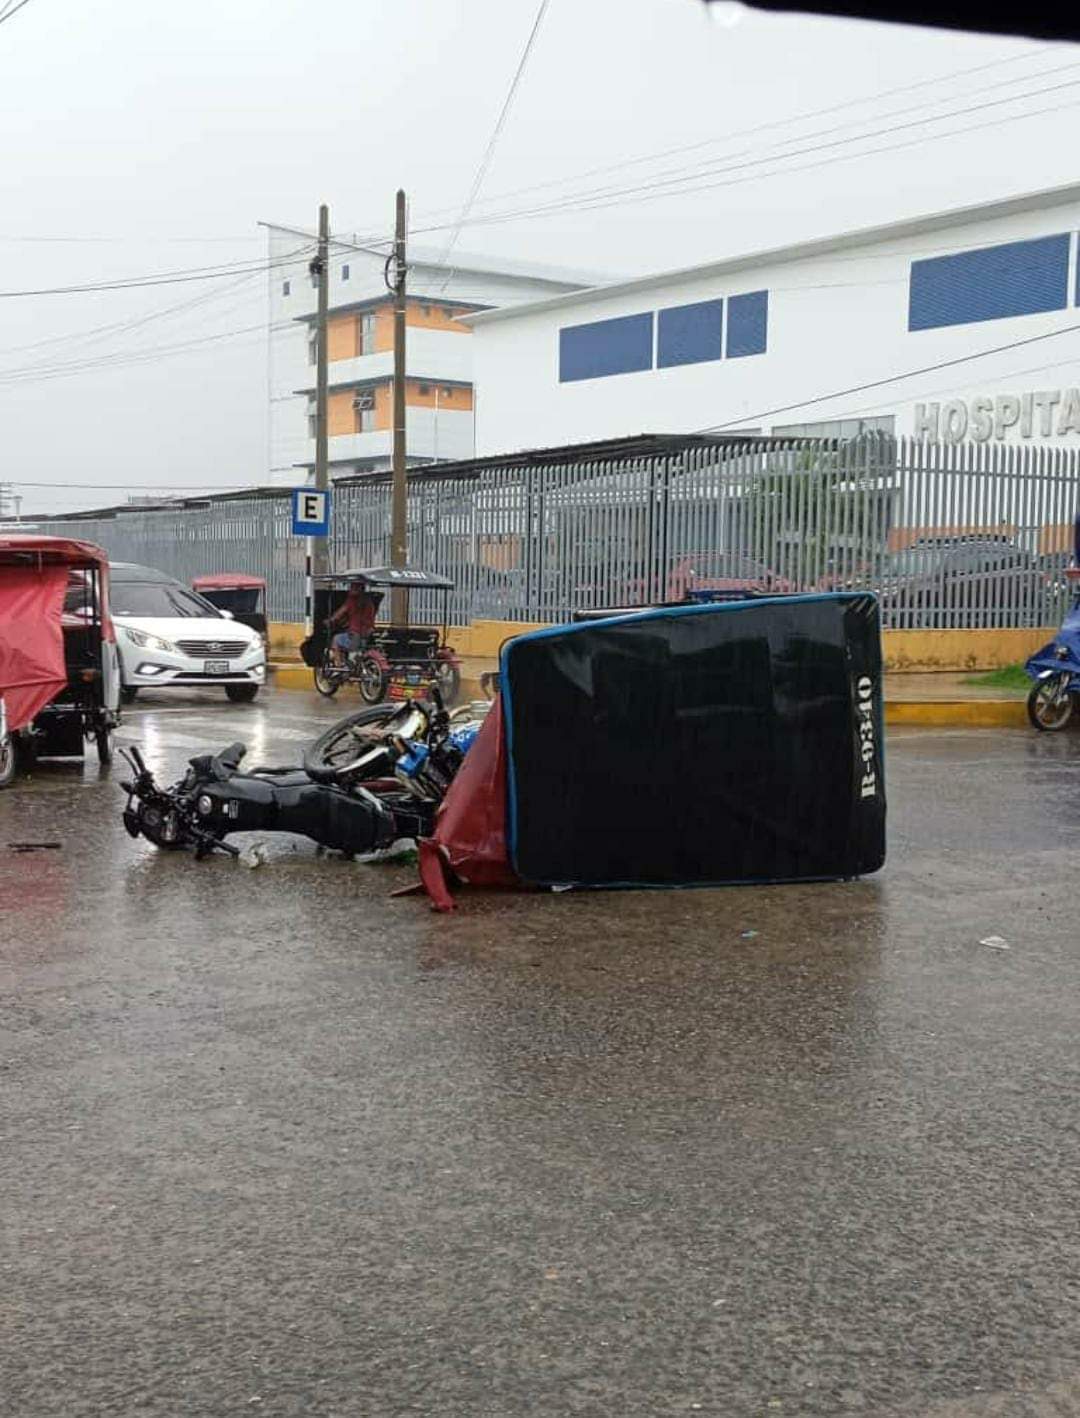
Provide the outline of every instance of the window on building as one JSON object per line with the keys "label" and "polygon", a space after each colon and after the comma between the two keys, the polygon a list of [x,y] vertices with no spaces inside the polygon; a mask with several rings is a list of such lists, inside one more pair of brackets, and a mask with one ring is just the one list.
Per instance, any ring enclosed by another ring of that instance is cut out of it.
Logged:
{"label": "window on building", "polygon": [[422,314],[425,316],[430,316],[432,312],[432,307],[429,305],[423,305],[421,308]]}
{"label": "window on building", "polygon": [[723,300],[717,299],[668,308],[658,311],[657,342],[657,367],[668,367],[717,360],[722,357]]}
{"label": "window on building", "polygon": [[771,431],[773,436],[803,438],[822,438],[847,440],[870,434],[882,434],[892,436],[895,430],[895,416],[889,415],[826,421],[811,422],[774,426]]}
{"label": "window on building", "polygon": [[318,339],[317,332],[313,330],[308,334],[308,363],[313,366],[317,363],[318,343]]}
{"label": "window on building", "polygon": [[570,382],[650,369],[653,362],[653,313],[649,312],[561,328],[559,335],[559,382]]}
{"label": "window on building", "polygon": [[307,417],[308,437],[313,440],[316,436],[316,417],[314,413],[309,413]]}
{"label": "window on building", "polygon": [[1062,234],[914,261],[910,268],[908,330],[912,331],[1005,318],[1066,308],[1070,235]]}
{"label": "window on building", "polygon": [[442,391],[442,396],[445,398],[453,398],[455,394],[454,388],[444,387]]}
{"label": "window on building", "polygon": [[342,265],[341,272],[341,277],[343,281],[348,281],[350,278],[350,265],[346,263]]}
{"label": "window on building", "polygon": [[285,279],[282,284],[282,295],[287,298],[291,292],[291,282],[289,279]]}
{"label": "window on building", "polygon": [[359,315],[357,333],[357,353],[361,355],[372,352],[374,348],[375,336],[375,316],[371,312]]}
{"label": "window on building", "polygon": [[768,291],[763,290],[729,297],[727,313],[726,354],[728,358],[733,358],[765,353],[767,345]]}

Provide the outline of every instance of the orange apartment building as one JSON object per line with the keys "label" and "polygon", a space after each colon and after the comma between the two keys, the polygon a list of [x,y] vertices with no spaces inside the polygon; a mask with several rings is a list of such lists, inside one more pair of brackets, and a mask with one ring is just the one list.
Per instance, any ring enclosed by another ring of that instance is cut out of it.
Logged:
{"label": "orange apartment building", "polygon": [[[597,283],[600,277],[500,259],[477,258],[455,253],[449,265],[432,253],[414,249],[409,253],[409,294],[406,317],[406,425],[409,465],[458,460],[473,456],[477,392],[473,380],[473,332],[458,317],[513,303],[581,290]],[[330,280],[328,434],[331,477],[353,476],[390,467],[392,448],[393,318],[391,297],[383,280],[386,252],[340,236],[331,242]],[[314,465],[315,319],[316,292],[309,271],[311,233],[280,227],[267,227],[271,266],[268,358],[270,482],[291,483]]]}

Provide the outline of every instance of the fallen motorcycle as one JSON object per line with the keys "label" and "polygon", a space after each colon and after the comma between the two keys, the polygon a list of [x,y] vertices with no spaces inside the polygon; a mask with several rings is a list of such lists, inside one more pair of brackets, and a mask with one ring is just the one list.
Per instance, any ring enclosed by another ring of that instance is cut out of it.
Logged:
{"label": "fallen motorcycle", "polygon": [[240,855],[227,836],[252,831],[294,833],[350,856],[380,851],[400,839],[429,835],[436,811],[476,734],[475,724],[453,725],[435,688],[431,700],[368,708],[337,722],[307,749],[302,767],[241,769],[246,746],[236,742],[217,754],[193,757],[184,776],[169,788],[160,787],[136,747],[122,751],[134,772],[133,780],[121,784],[129,796],[122,816],[128,832],[166,850],[192,848],[198,859],[217,851]]}

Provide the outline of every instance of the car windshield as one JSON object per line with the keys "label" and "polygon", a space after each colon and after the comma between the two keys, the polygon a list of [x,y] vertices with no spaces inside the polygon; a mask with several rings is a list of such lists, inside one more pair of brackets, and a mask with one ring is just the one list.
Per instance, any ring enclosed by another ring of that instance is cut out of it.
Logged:
{"label": "car windshield", "polygon": [[111,594],[113,615],[164,618],[220,618],[220,612],[200,597],[178,584],[121,581],[113,583]]}

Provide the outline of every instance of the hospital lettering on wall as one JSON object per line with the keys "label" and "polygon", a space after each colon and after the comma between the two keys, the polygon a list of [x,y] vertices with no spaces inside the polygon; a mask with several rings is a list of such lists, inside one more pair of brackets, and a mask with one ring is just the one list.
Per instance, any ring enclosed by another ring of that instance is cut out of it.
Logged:
{"label": "hospital lettering on wall", "polygon": [[1080,434],[1080,387],[991,396],[978,396],[969,400],[957,399],[945,402],[919,403],[915,404],[914,433],[916,437],[955,443],[967,439],[978,441],[1001,440],[1013,431],[1023,438],[1039,437],[1044,438]]}

